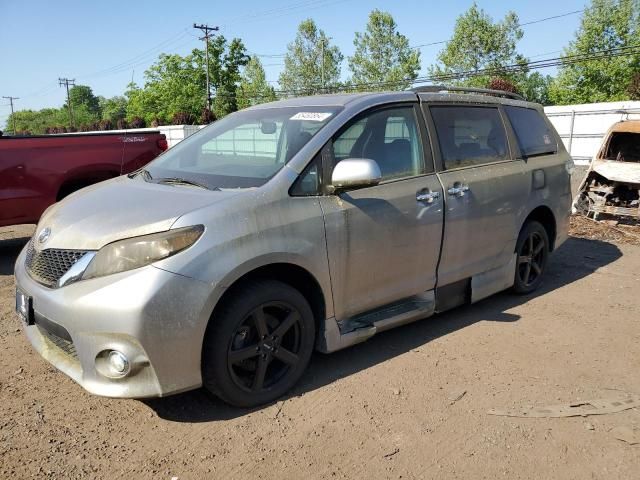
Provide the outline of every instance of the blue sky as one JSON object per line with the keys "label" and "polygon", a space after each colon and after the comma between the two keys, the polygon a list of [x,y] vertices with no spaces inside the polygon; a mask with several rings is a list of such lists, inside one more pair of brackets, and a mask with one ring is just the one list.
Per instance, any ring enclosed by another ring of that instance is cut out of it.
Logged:
{"label": "blue sky", "polygon": [[[0,96],[20,96],[15,107],[36,109],[64,104],[65,90],[58,86],[58,77],[75,78],[77,83],[90,85],[97,95],[111,96],[122,93],[132,77],[142,84],[144,70],[163,52],[184,54],[202,43],[197,38],[199,32],[191,28],[194,22],[221,26],[220,32],[228,38],[240,37],[250,52],[265,55],[279,55],[285,53],[287,43],[294,38],[297,26],[302,19],[312,17],[347,57],[353,52],[353,32],[364,30],[369,12],[376,7],[388,11],[396,18],[400,32],[409,38],[411,46],[446,40],[451,36],[456,17],[472,5],[472,0],[423,1],[415,0],[273,0],[269,2],[250,0],[227,2],[193,0],[184,2],[168,1],[121,1],[95,2],[75,0],[0,0]],[[524,27],[525,35],[518,48],[522,53],[535,59],[556,56],[572,37],[579,23],[579,14]],[[519,14],[522,23],[582,9],[585,0],[511,2],[496,0],[481,0],[477,3],[495,19],[502,18],[510,8]],[[269,80],[276,81],[283,64],[282,57],[261,57]],[[442,44],[421,48],[423,73],[434,60]],[[9,112],[7,101],[0,98],[0,125],[4,124]],[[343,77],[347,74],[346,60],[343,66]]]}

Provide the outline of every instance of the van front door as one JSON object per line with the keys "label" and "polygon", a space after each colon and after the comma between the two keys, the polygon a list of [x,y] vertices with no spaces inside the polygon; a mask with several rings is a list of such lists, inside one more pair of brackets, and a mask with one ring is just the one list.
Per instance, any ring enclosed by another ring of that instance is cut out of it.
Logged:
{"label": "van front door", "polygon": [[356,118],[333,139],[334,163],[349,158],[369,158],[378,162],[383,178],[379,185],[322,197],[321,204],[325,217],[327,245],[336,317],[339,321],[412,296],[434,288],[441,241],[443,216],[442,189],[433,169],[429,146],[422,137],[423,126],[416,103],[371,111]]}

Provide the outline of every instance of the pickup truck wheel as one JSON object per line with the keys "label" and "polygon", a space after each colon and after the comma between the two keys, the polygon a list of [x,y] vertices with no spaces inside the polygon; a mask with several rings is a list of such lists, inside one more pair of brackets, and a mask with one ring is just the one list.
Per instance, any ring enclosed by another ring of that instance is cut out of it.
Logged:
{"label": "pickup truck wheel", "polygon": [[514,285],[513,289],[516,293],[523,294],[531,293],[539,287],[542,281],[549,255],[549,239],[545,228],[539,222],[531,221],[525,224],[517,240],[516,249],[517,258],[516,265]]}
{"label": "pickup truck wheel", "polygon": [[284,283],[272,280],[252,282],[237,292],[216,312],[206,333],[203,351],[203,382],[206,389],[231,405],[242,407],[253,407],[273,401],[284,394],[295,385],[302,375],[308,364],[313,350],[315,338],[315,324],[312,310],[304,296],[295,289]]}

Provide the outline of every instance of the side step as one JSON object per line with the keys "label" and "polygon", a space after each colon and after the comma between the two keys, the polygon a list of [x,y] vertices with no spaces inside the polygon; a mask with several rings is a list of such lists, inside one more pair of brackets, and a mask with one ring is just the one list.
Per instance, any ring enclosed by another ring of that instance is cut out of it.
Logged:
{"label": "side step", "polygon": [[351,318],[340,325],[334,319],[326,320],[323,334],[319,340],[318,349],[326,353],[335,351],[365,341],[377,333],[428,317],[435,313],[435,292],[431,290],[410,298],[402,302],[396,303],[382,307],[366,314]]}

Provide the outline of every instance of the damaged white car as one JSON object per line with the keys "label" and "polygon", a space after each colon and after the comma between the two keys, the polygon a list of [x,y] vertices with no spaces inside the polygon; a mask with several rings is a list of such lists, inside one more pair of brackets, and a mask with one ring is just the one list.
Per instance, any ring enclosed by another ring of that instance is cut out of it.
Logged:
{"label": "damaged white car", "polygon": [[573,207],[574,213],[581,213],[597,220],[602,214],[615,216],[622,220],[640,220],[640,121],[623,121],[613,125],[608,132],[598,153],[594,158],[586,175],[579,188]]}

